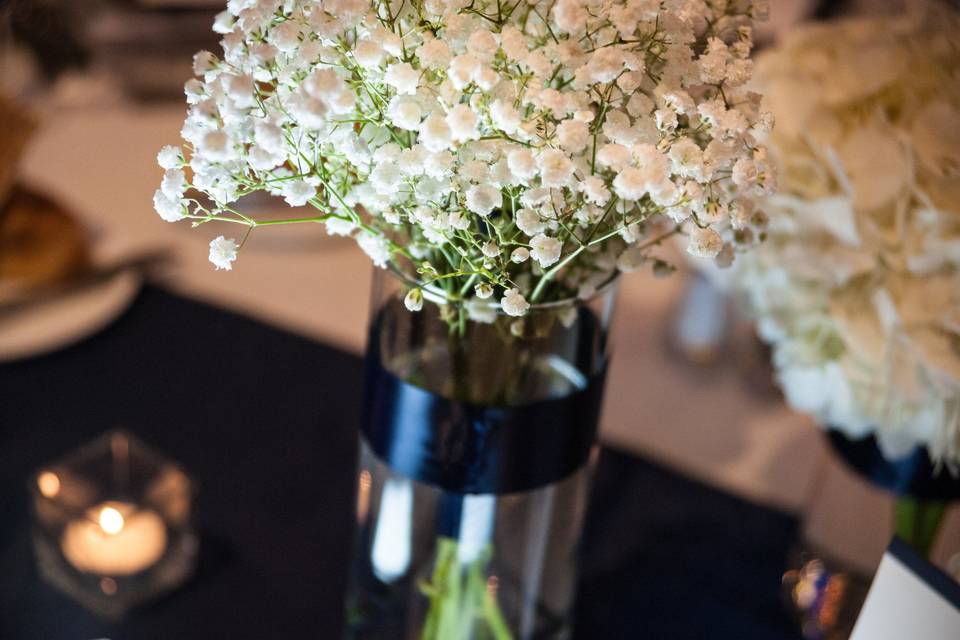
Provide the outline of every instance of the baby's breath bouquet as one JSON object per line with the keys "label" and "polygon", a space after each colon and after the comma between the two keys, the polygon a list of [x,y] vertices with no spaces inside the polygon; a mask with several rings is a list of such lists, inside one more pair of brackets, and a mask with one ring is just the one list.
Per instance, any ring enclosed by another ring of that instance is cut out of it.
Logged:
{"label": "baby's breath bouquet", "polygon": [[[187,148],[165,147],[158,158],[166,172],[153,203],[166,221],[223,222],[246,227],[239,241],[221,236],[210,242],[210,259],[217,268],[230,269],[250,231],[265,224],[323,223],[330,234],[352,236],[378,267],[395,266],[421,284],[409,292],[408,307],[417,311],[425,298],[463,308],[474,320],[488,317],[485,306],[523,317],[531,304],[588,295],[617,271],[631,271],[646,263],[661,271],[670,268],[652,252],[667,235],[687,234],[690,254],[729,261],[736,250],[753,244],[764,221],[742,196],[769,191],[773,182],[765,150],[755,140],[773,124],[756,93],[745,88],[751,74],[751,22],[766,10],[750,0],[230,0],[213,27],[222,35],[222,56],[200,51],[193,60],[196,77],[185,84],[189,112],[181,132]],[[267,191],[293,206],[312,205],[316,215],[259,221],[232,204],[255,191]]]}
{"label": "baby's breath bouquet", "polygon": [[[671,235],[686,234],[690,254],[726,262],[761,239],[766,217],[752,208],[749,198],[772,190],[773,179],[765,150],[755,141],[773,126],[758,94],[749,90],[752,22],[766,11],[751,0],[230,0],[213,27],[224,35],[222,56],[203,51],[194,58],[195,78],[187,82],[186,150],[166,146],[158,157],[166,172],[153,204],[164,220],[240,226],[240,240],[219,236],[210,243],[210,261],[229,270],[252,230],[268,224],[319,223],[331,234],[351,236],[376,265],[398,275],[371,323],[360,482],[357,550],[349,622],[357,637],[438,639],[566,637],[574,584],[573,557],[582,516],[585,470],[595,438],[607,358],[607,333],[616,274],[648,264],[656,271],[670,271],[656,248]],[[282,219],[257,219],[234,202],[262,190],[309,212]]]}

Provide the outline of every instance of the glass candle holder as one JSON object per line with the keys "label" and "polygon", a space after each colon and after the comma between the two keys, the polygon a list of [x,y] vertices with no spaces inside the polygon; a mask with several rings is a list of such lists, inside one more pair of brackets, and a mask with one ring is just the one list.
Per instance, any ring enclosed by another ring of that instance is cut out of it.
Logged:
{"label": "glass candle holder", "polygon": [[198,546],[191,524],[192,485],[188,476],[177,464],[165,458],[125,431],[118,430],[107,433],[63,458],[40,469],[30,478],[33,512],[33,540],[39,571],[46,580],[97,614],[107,618],[120,618],[131,608],[179,586],[189,577],[194,569]]}

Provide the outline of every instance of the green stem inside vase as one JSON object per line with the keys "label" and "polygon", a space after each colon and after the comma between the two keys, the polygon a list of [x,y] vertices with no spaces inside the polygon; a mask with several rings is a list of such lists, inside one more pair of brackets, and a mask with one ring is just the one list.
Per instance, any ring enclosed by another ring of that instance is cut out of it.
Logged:
{"label": "green stem inside vase", "polygon": [[946,511],[947,505],[946,501],[917,498],[910,496],[899,496],[895,501],[894,526],[896,535],[902,539],[925,558],[929,558],[932,547]]}
{"label": "green stem inside vase", "polygon": [[[439,535],[433,572],[429,581],[420,584],[420,591],[430,601],[420,640],[472,640],[476,639],[513,640],[493,590],[488,589],[486,571],[494,551],[492,544],[488,544],[480,556],[468,563],[461,562],[458,556],[458,540]],[[452,369],[452,397],[469,403],[484,395],[471,386],[471,369],[465,342],[465,334],[451,329],[447,337]]]}
{"label": "green stem inside vase", "polygon": [[436,560],[430,581],[421,583],[420,590],[429,599],[429,606],[421,636],[421,640],[471,640],[478,638],[497,640],[512,640],[512,636],[506,624],[494,593],[488,587],[485,570],[492,554],[492,546],[488,546],[476,560],[466,564],[461,563],[458,557],[458,542],[452,538],[439,537]]}

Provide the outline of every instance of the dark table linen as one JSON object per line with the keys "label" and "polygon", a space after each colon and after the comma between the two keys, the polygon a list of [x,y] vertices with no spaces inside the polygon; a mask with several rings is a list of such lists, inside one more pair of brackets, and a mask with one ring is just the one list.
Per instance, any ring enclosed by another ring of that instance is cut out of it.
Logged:
{"label": "dark table linen", "polygon": [[[114,640],[243,638],[270,639],[339,638],[351,524],[355,438],[362,399],[363,364],[359,358],[154,287],[146,287],[130,310],[107,330],[72,347],[50,355],[0,365],[0,640],[85,640],[105,636]],[[622,452],[605,450],[599,463],[585,537],[576,638],[597,638],[795,638],[777,600],[779,576],[797,525],[791,517],[732,497]],[[197,480],[196,520],[201,536],[201,561],[196,577],[182,589],[135,611],[117,625],[100,621],[38,578],[31,554],[26,483],[31,472],[106,430],[122,426],[184,465]]]}

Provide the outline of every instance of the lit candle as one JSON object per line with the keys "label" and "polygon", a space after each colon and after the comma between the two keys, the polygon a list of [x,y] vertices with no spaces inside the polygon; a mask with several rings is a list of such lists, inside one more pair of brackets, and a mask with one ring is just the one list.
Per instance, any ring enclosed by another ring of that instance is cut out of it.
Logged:
{"label": "lit candle", "polygon": [[164,520],[153,510],[138,510],[133,504],[110,501],[94,507],[87,512],[87,518],[70,521],[64,530],[61,545],[65,557],[76,568],[87,573],[111,576],[122,576],[137,573],[155,564],[162,557],[167,545],[167,534]]}

